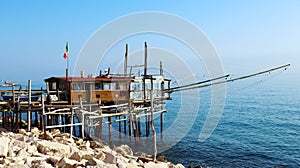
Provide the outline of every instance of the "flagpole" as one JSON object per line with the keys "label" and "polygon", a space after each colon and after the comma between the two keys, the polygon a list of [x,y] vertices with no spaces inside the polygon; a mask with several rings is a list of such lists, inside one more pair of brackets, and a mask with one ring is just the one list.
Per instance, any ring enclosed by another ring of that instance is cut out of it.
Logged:
{"label": "flagpole", "polygon": [[69,56],[67,57],[67,61],[66,74],[66,78],[68,81],[68,76],[69,62]]}
{"label": "flagpole", "polygon": [[69,75],[68,71],[69,67],[69,57],[68,52],[69,48],[68,50],[69,46],[68,48],[68,42],[66,42],[66,46],[64,55],[65,56],[63,57],[67,59],[66,65],[67,63],[66,68],[66,80],[68,80],[68,75]]}

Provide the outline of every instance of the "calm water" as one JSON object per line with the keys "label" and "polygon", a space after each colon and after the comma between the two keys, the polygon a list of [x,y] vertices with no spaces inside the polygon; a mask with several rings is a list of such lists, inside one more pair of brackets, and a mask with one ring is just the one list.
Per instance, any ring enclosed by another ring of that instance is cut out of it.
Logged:
{"label": "calm water", "polygon": [[[201,100],[199,112],[191,130],[188,133],[179,143],[163,153],[171,161],[177,163],[181,163],[187,166],[201,165],[205,167],[300,167],[300,80],[282,75],[258,84],[244,88],[242,87],[247,86],[246,82],[252,81],[241,82],[237,84],[230,84],[227,89],[228,90],[225,108],[220,122],[210,138],[201,144],[198,140],[198,137],[210,105],[209,92],[201,94]],[[165,116],[170,120],[177,115],[171,112],[177,110],[169,105],[169,113]]]}

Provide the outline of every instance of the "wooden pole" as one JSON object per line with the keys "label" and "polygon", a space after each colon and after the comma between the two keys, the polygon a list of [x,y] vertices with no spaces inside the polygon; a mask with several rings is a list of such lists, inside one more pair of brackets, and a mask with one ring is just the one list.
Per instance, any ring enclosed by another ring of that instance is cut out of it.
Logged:
{"label": "wooden pole", "polygon": [[15,104],[15,88],[13,87],[15,87],[13,83],[12,85],[12,92],[13,104]]}
{"label": "wooden pole", "polygon": [[162,137],[163,129],[164,115],[164,114],[162,111],[161,115],[161,119],[160,128],[161,135]]}
{"label": "wooden pole", "polygon": [[163,76],[163,72],[162,61],[160,61],[160,75]]}
{"label": "wooden pole", "polygon": [[44,134],[44,139],[46,139],[46,121],[45,108],[43,96],[42,95],[41,101],[42,99],[42,115],[43,121],[42,119],[43,123],[42,126]]}
{"label": "wooden pole", "polygon": [[124,75],[127,76],[127,70],[128,64],[127,66],[128,62],[128,44],[126,44],[126,50],[125,54],[124,67]]}
{"label": "wooden pole", "polygon": [[133,129],[132,125],[133,127],[132,120],[132,115],[131,104],[131,100],[129,100],[128,109],[129,107],[129,136],[132,136],[132,127]]}
{"label": "wooden pole", "polygon": [[138,122],[137,120],[138,124],[136,125],[138,126],[137,131],[138,129],[138,136],[140,136],[141,132],[141,128],[140,119],[140,115],[138,114],[137,118]]}
{"label": "wooden pole", "polygon": [[113,143],[112,142],[112,131],[111,133],[112,128],[111,117],[108,117],[108,121],[109,125],[108,123],[109,127],[109,144]]}
{"label": "wooden pole", "polygon": [[28,80],[28,88],[27,86],[28,90],[28,107],[29,105],[28,109],[29,109],[27,112],[27,123],[28,127],[27,130],[30,131],[31,129],[31,109],[30,111],[31,107],[31,80]]}
{"label": "wooden pole", "polygon": [[151,121],[152,119],[151,123],[152,127],[153,141],[153,151],[154,155],[153,156],[153,160],[156,161],[157,150],[156,141],[156,133],[154,125],[154,118],[153,103],[153,90],[151,90],[151,96],[152,94],[151,99]]}
{"label": "wooden pole", "polygon": [[144,63],[144,70],[143,85],[143,89],[144,97],[143,95],[144,103],[146,103],[146,83],[147,69],[147,44],[145,41],[145,48]]}
{"label": "wooden pole", "polygon": [[116,117],[120,120],[118,121],[119,127],[119,139],[121,139],[122,130],[121,127],[121,116]]}
{"label": "wooden pole", "polygon": [[124,126],[124,134],[126,137],[126,128],[127,120],[125,115],[124,118],[124,122],[123,120],[124,124],[123,122]]}
{"label": "wooden pole", "polygon": [[99,125],[100,129],[99,127],[100,130],[100,134],[99,132],[101,141],[102,139],[102,119],[103,121],[102,114],[102,110],[103,109],[99,108],[99,112],[101,117],[100,116],[100,120],[99,123],[100,121]]}
{"label": "wooden pole", "polygon": [[[85,136],[84,133],[84,131],[85,127],[84,129],[85,122],[83,121],[85,121],[84,117],[84,113],[82,111],[81,114],[81,124],[82,122],[81,129],[81,135],[83,140]],[[80,105],[80,110],[83,110],[82,98],[80,95],[79,99]]]}
{"label": "wooden pole", "polygon": [[145,46],[144,55],[145,59],[144,60],[144,77],[148,76],[147,75],[147,43],[145,42],[144,48]]}
{"label": "wooden pole", "polygon": [[154,155],[153,156],[153,160],[156,161],[157,150],[156,141],[156,133],[154,125],[154,105],[153,90],[153,81],[151,77],[151,88],[150,92],[151,102],[151,123],[152,127],[153,141],[153,151]]}
{"label": "wooden pole", "polygon": [[74,109],[70,108],[71,114],[71,119],[70,123],[71,121],[70,134],[70,138],[72,138],[73,128],[73,121],[74,115],[73,110]]}
{"label": "wooden pole", "polygon": [[144,110],[145,114],[145,121],[146,133],[146,137],[150,136],[149,135],[149,131],[148,127],[149,129],[148,123],[148,119],[147,110]]}

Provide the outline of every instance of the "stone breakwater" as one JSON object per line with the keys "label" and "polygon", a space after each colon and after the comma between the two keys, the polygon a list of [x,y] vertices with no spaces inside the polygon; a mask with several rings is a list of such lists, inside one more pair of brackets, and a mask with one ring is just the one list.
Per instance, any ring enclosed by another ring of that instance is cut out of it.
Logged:
{"label": "stone breakwater", "polygon": [[132,149],[126,145],[119,146],[112,149],[108,146],[102,143],[90,140],[85,140],[75,137],[70,138],[70,134],[60,132],[58,129],[47,132],[45,136],[38,129],[34,128],[29,133],[22,129],[18,133],[6,132],[0,130],[0,167],[17,167],[24,168],[29,167],[38,168],[42,167],[46,168],[59,167],[65,168],[82,167],[116,168],[137,168],[141,167],[146,168],[184,168],[184,166],[180,164],[175,165],[167,161],[162,162],[158,161],[154,162],[149,158],[133,156]]}

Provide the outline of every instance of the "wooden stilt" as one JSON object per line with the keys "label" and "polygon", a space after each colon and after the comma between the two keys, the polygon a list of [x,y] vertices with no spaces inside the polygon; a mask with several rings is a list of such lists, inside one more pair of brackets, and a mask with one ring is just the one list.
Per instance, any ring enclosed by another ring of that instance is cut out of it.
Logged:
{"label": "wooden stilt", "polygon": [[[149,116],[145,115],[145,122],[146,133],[146,137],[150,136],[149,135],[148,128],[148,117]],[[145,114],[147,113],[145,109]]]}
{"label": "wooden stilt", "polygon": [[81,113],[81,117],[82,121],[81,121],[82,123],[81,134],[83,140],[85,136],[84,134],[85,128],[85,121],[84,123],[85,119],[84,117],[85,117],[83,113]]}
{"label": "wooden stilt", "polygon": [[112,139],[112,131],[111,133],[112,129],[111,117],[108,117],[108,121],[109,125],[108,123],[109,127],[109,142],[111,145]]}
{"label": "wooden stilt", "polygon": [[[73,121],[74,117],[73,109],[71,108],[70,107],[71,115],[71,119],[70,123],[71,121],[71,125],[73,125]],[[70,138],[72,138],[73,130],[73,126],[70,126]]]}
{"label": "wooden stilt", "polygon": [[119,121],[118,120],[119,128],[119,140],[121,140],[122,129],[121,128],[121,116],[119,116],[117,117]]}
{"label": "wooden stilt", "polygon": [[164,113],[162,111],[161,116],[160,128],[161,136],[163,135],[163,127],[164,117]]}
{"label": "wooden stilt", "polygon": [[142,135],[141,134],[141,126],[140,119],[140,115],[137,116],[138,120],[137,118],[138,122],[137,126],[139,128],[137,129],[138,131],[138,136]]}
{"label": "wooden stilt", "polygon": [[28,92],[28,104],[27,119],[27,127],[28,125],[27,130],[28,131],[32,130],[31,129],[31,109],[30,111],[31,107],[31,80],[28,80],[28,88],[27,86]]}
{"label": "wooden stilt", "polygon": [[123,122],[124,126],[124,134],[126,137],[126,125],[127,123],[126,116],[124,116],[124,122],[123,120],[124,124]]}
{"label": "wooden stilt", "polygon": [[102,124],[102,119],[103,121],[102,117],[99,119],[100,121],[99,125],[100,129],[99,127],[100,131],[99,135],[100,134],[99,136],[101,141],[102,139],[102,134],[103,130],[101,129],[103,129]]}
{"label": "wooden stilt", "polygon": [[40,118],[44,118],[43,119],[42,129],[44,133],[44,139],[46,139],[46,122],[45,107],[43,97],[42,98],[42,115],[41,113],[42,117]]}
{"label": "wooden stilt", "polygon": [[36,110],[34,114],[35,114],[35,121],[34,122],[36,127],[38,127],[38,112]]}

